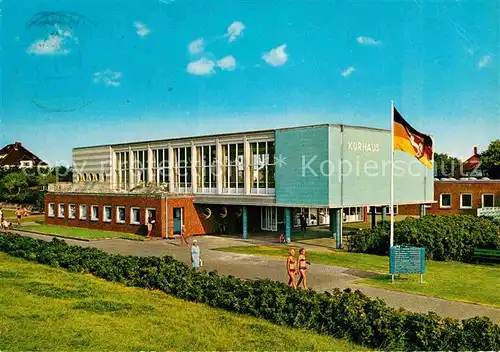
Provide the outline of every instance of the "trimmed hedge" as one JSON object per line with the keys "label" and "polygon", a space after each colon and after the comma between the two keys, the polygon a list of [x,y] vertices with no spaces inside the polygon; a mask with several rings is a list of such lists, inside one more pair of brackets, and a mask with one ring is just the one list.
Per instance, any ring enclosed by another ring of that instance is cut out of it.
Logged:
{"label": "trimmed hedge", "polygon": [[413,313],[388,307],[382,300],[373,300],[358,291],[349,290],[320,293],[293,289],[281,283],[268,280],[245,281],[231,276],[221,276],[214,272],[197,272],[171,257],[140,257],[109,254],[97,249],[66,245],[64,241],[55,239],[49,242],[11,234],[0,234],[0,250],[14,256],[52,266],[65,268],[70,271],[90,273],[106,280],[123,283],[129,286],[161,290],[185,300],[203,303],[239,314],[245,314],[265,319],[277,324],[304,328],[339,338],[346,338],[356,343],[375,349],[402,350],[500,350],[500,327],[485,317],[477,317],[461,321],[440,317],[432,313],[428,314]]}
{"label": "trimmed hedge", "polygon": [[[486,218],[464,215],[450,215],[446,216],[426,215],[422,219],[408,218],[394,223],[394,240],[397,245],[412,245],[426,248],[426,256],[430,259],[439,261],[450,260],[462,261],[466,262],[471,260],[475,248],[500,249],[500,224],[496,221]],[[379,222],[374,229],[360,230],[353,233],[349,239],[349,247],[351,251],[383,255],[388,255],[390,224],[386,222]]]}

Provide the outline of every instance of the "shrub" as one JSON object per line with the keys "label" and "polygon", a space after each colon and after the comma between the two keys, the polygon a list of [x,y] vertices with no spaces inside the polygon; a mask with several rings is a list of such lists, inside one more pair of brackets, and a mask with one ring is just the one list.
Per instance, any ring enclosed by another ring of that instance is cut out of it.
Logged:
{"label": "shrub", "polygon": [[[420,219],[409,218],[394,223],[394,242],[399,245],[412,245],[426,248],[426,255],[429,259],[441,261],[446,260],[470,261],[475,248],[500,249],[500,224],[490,219],[472,216],[460,215],[439,216],[428,215]],[[357,231],[350,236],[349,245],[351,251],[384,255],[388,255],[389,239],[389,222],[379,222],[374,229],[362,230]]]}
{"label": "shrub", "polygon": [[[0,250],[14,256],[74,271],[90,273],[106,280],[125,283],[130,286],[161,290],[185,300],[202,303],[236,313],[254,316],[277,324],[305,328],[335,337],[346,338],[356,343],[375,349],[398,350],[500,350],[500,327],[494,324],[487,318],[472,318],[461,321],[440,317],[434,314],[411,313],[389,307],[380,299],[371,299],[358,291],[334,289],[333,293],[296,290],[281,283],[268,280],[243,280],[230,276],[222,276],[214,272],[197,272],[171,257],[140,257],[109,254],[97,249],[69,246],[63,241],[55,239],[49,242],[11,234],[0,234]],[[103,310],[120,308],[112,307],[106,302],[97,302],[92,309]]]}

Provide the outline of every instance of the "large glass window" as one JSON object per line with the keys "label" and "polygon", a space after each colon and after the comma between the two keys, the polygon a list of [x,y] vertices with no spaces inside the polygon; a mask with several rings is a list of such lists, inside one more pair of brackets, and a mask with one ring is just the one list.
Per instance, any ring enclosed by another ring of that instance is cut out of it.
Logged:
{"label": "large glass window", "polygon": [[197,152],[197,161],[196,165],[197,173],[197,180],[198,192],[212,193],[216,192],[217,186],[217,168],[216,145],[207,145],[203,146],[199,146],[196,148]]}
{"label": "large glass window", "polygon": [[[129,152],[117,152],[116,155],[116,167],[115,167],[117,187],[120,189],[126,189],[129,184]],[[85,176],[84,174],[83,180],[85,180]]]}
{"label": "large glass window", "polygon": [[226,144],[222,145],[222,174],[223,192],[236,193],[243,193],[244,187],[244,146],[242,142],[237,144]]}
{"label": "large glass window", "polygon": [[137,184],[146,183],[148,179],[148,150],[139,150],[133,152],[134,157],[133,160],[133,167],[134,183]]}
{"label": "large glass window", "polygon": [[153,150],[153,163],[152,167],[153,171],[153,182],[160,184],[169,184],[169,174],[168,170],[169,166],[169,158],[168,149],[159,149],[157,150]]}
{"label": "large glass window", "polygon": [[191,146],[187,147],[180,147],[174,148],[174,162],[173,166],[174,176],[174,185],[175,189],[179,192],[189,192],[191,187]]}
{"label": "large glass window", "polygon": [[270,193],[270,194],[274,193],[275,183],[275,146],[273,141],[267,141],[263,142],[254,142],[250,143],[251,155],[251,189],[252,193],[264,193],[262,194]]}

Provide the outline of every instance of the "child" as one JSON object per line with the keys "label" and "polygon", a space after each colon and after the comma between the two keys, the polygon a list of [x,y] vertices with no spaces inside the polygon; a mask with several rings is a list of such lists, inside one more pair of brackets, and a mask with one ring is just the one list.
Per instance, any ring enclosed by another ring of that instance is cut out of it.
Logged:
{"label": "child", "polygon": [[282,243],[285,243],[285,237],[283,233],[281,233],[280,236],[279,240],[281,244]]}

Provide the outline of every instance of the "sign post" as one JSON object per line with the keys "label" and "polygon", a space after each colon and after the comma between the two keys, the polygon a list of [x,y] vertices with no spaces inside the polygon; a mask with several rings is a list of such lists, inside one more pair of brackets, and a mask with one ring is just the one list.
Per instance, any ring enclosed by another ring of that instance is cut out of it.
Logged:
{"label": "sign post", "polygon": [[390,248],[390,271],[392,282],[394,282],[394,274],[420,274],[420,282],[423,283],[423,274],[425,271],[425,248],[420,247],[402,246],[394,246]]}

